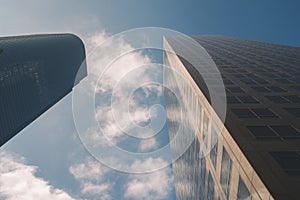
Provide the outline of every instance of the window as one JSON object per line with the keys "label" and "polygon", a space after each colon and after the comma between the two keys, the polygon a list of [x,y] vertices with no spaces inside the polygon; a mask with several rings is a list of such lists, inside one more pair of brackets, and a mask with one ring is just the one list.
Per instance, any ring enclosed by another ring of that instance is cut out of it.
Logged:
{"label": "window", "polygon": [[224,84],[227,85],[233,85],[234,83],[230,80],[223,80]]}
{"label": "window", "polygon": [[289,101],[281,96],[266,96],[266,98],[275,103],[289,103]]}
{"label": "window", "polygon": [[278,118],[278,116],[276,115],[271,111],[267,108],[254,108],[250,109],[247,108],[243,109],[232,109],[233,113],[234,113],[240,118]]}
{"label": "window", "polygon": [[244,93],[244,89],[243,91],[240,87],[227,87],[227,90],[231,93]]}
{"label": "window", "polygon": [[289,151],[287,152],[272,152],[270,153],[272,156],[278,163],[283,169],[286,172],[290,175],[300,175],[300,152],[294,151]]}
{"label": "window", "polygon": [[232,75],[235,76],[237,78],[247,78],[247,75],[249,74],[236,74]]}
{"label": "window", "polygon": [[248,109],[232,109],[232,112],[240,118],[257,118],[257,116],[252,112]]}
{"label": "window", "polygon": [[278,136],[270,127],[266,126],[247,126],[247,127],[250,131],[257,139],[272,138],[278,138]]}
{"label": "window", "polygon": [[270,126],[275,132],[283,138],[285,139],[299,137],[300,135],[299,131],[298,131],[293,127],[289,125],[273,125],[271,126]]}
{"label": "window", "polygon": [[220,182],[223,190],[228,199],[229,198],[231,175],[232,166],[232,162],[225,148],[223,147],[222,159],[221,170]]}
{"label": "window", "polygon": [[[200,164],[200,174],[203,188],[205,188],[206,171],[206,160],[204,156],[202,159],[201,157]],[[203,155],[203,152],[202,153]]]}
{"label": "window", "polygon": [[232,104],[237,104],[242,102],[235,96],[227,96],[227,103]]}
{"label": "window", "polygon": [[215,128],[212,127],[211,134],[211,147],[210,156],[212,163],[216,170],[217,155],[218,147],[218,135],[215,129]]}
{"label": "window", "polygon": [[265,87],[260,86],[258,87],[252,87],[252,89],[258,92],[285,92],[287,91],[283,89],[283,88],[275,86],[271,86]]}
{"label": "window", "polygon": [[209,130],[209,119],[206,112],[204,113],[203,124],[203,129],[202,138],[204,142],[204,143],[207,147],[208,136]]}
{"label": "window", "polygon": [[294,103],[300,103],[300,97],[296,95],[290,95],[286,96],[282,96],[291,102]]}
{"label": "window", "polygon": [[275,86],[268,86],[267,88],[273,92],[285,92],[287,91],[283,89],[283,88]]}
{"label": "window", "polygon": [[250,104],[254,103],[258,103],[258,101],[254,98],[251,96],[239,96],[238,99],[244,103],[252,103]]}
{"label": "window", "polygon": [[292,82],[290,80],[286,79],[276,79],[274,80],[280,83],[287,84],[291,84]]}
{"label": "window", "polygon": [[198,101],[197,105],[199,106],[197,106],[198,120],[199,124],[198,125],[199,132],[201,133],[202,129],[201,131],[202,117],[202,105],[200,101]]}
{"label": "window", "polygon": [[240,176],[239,177],[238,186],[237,199],[240,200],[251,200],[251,195],[249,191],[249,190]]}
{"label": "window", "polygon": [[260,78],[256,78],[255,81],[261,84],[269,84],[269,82],[265,80]]}
{"label": "window", "polygon": [[272,92],[270,90],[265,87],[264,87],[258,86],[260,87],[251,87],[252,89],[258,92],[263,92],[267,93]]}
{"label": "window", "polygon": [[287,139],[291,139],[300,138],[300,134],[298,130],[297,130],[293,127],[289,125],[270,125],[268,126],[247,126],[248,130],[257,138],[255,139],[280,139],[284,140]]}
{"label": "window", "polygon": [[286,108],[284,109],[288,111],[288,112],[296,117],[300,117],[300,108]]}
{"label": "window", "polygon": [[251,79],[241,79],[242,82],[248,85],[253,85],[258,84],[256,82]]}
{"label": "window", "polygon": [[254,104],[259,103],[256,99],[251,96],[227,96],[227,103],[232,104],[236,104],[245,103]]}
{"label": "window", "polygon": [[212,200],[216,199],[214,197],[214,181],[210,172],[209,171],[208,182],[208,187],[207,196],[207,200]]}
{"label": "window", "polygon": [[291,88],[293,88],[295,90],[300,91],[300,86],[291,86]]}
{"label": "window", "polygon": [[252,108],[254,109],[250,109],[260,118],[278,118],[278,116],[276,115],[267,108]]}

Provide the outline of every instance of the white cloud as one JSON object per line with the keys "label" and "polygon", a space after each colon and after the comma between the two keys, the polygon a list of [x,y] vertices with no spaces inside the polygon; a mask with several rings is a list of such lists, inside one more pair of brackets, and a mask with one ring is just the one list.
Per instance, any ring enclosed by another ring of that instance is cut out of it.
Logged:
{"label": "white cloud", "polygon": [[155,138],[153,137],[148,139],[142,140],[140,141],[139,150],[143,152],[146,151],[150,150],[156,147],[157,147],[157,142]]}
{"label": "white cloud", "polygon": [[105,173],[109,170],[98,162],[93,160],[88,160],[83,163],[78,164],[74,165],[69,168],[70,173],[77,179],[82,180],[95,180],[100,181]]}
{"label": "white cloud", "polygon": [[[125,186],[125,192],[124,197],[132,199],[142,199],[146,200],[159,199],[167,199],[172,189],[172,183],[173,179],[170,166],[169,168],[161,169],[152,173],[140,174],[130,175],[128,183]],[[159,165],[164,161],[160,159],[154,159],[150,158],[143,162],[137,161],[132,166],[133,169],[142,168],[149,168],[149,165],[153,165],[152,167],[154,168]]]}
{"label": "white cloud", "polygon": [[41,178],[35,176],[36,171],[38,170],[38,166],[25,165],[25,158],[20,158],[12,155],[6,152],[0,152],[0,197],[4,198],[8,200],[26,200],[30,199],[45,200],[69,200],[73,199],[69,194],[62,190],[56,188],[51,185],[46,181]]}
{"label": "white cloud", "polygon": [[111,185],[107,183],[101,184],[94,184],[90,182],[86,182],[88,183],[83,183],[83,188],[82,190],[83,194],[100,194],[103,196],[100,198],[105,199],[110,199],[110,196],[108,192],[107,191],[111,189]]}
{"label": "white cloud", "polygon": [[[140,123],[149,121],[150,117],[154,117],[155,113],[138,104],[130,104],[130,93],[140,86],[143,86],[143,91],[147,97],[154,91],[158,96],[162,95],[162,87],[155,85],[140,85],[146,82],[157,82],[158,73],[155,69],[149,72],[149,67],[142,67],[151,63],[151,59],[135,49],[121,37],[114,37],[113,39],[105,32],[103,31],[85,38],[84,39],[87,49],[87,59],[90,82],[85,89],[89,95],[94,95],[95,90],[97,96],[96,109],[96,119],[100,122],[101,132],[89,129],[85,134],[86,137],[90,134],[90,141],[95,140],[96,144],[102,145],[106,143],[107,145],[116,144],[125,138],[126,139],[124,132],[129,132],[133,129]],[[111,104],[113,107],[114,112],[113,114]],[[130,51],[130,53],[123,55],[125,53]],[[129,107],[132,112],[129,113]],[[138,134],[142,136],[143,132]],[[99,140],[103,140],[101,143]]]}
{"label": "white cloud", "polygon": [[105,180],[104,181],[104,177],[110,170],[109,168],[105,167],[98,162],[93,160],[88,159],[84,162],[74,165],[69,168],[69,172],[73,175],[76,180],[80,182],[82,189],[81,191],[83,195],[87,194],[94,195],[97,199],[106,200],[111,199],[111,197],[109,193],[111,191],[113,184],[110,183]]}

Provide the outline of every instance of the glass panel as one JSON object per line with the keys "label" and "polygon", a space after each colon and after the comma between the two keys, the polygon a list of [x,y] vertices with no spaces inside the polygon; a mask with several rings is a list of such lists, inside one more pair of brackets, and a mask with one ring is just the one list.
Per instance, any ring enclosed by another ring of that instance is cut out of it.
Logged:
{"label": "glass panel", "polygon": [[247,127],[250,131],[257,139],[262,138],[279,138],[277,134],[276,136],[276,133],[267,126],[247,126]]}
{"label": "glass panel", "polygon": [[217,156],[218,140],[218,136],[216,132],[215,128],[212,127],[211,136],[211,148],[210,157],[213,165],[216,169]]}
{"label": "glass panel", "polygon": [[207,146],[208,137],[209,127],[209,119],[206,112],[205,114],[204,112],[203,127],[203,134],[202,136],[205,146]]}
{"label": "glass panel", "polygon": [[232,112],[238,116],[240,118],[257,118],[257,116],[248,109],[232,109]]}
{"label": "glass panel", "polygon": [[244,89],[243,91],[240,87],[228,87],[227,89],[232,93],[244,93]]}
{"label": "glass panel", "polygon": [[287,125],[274,125],[270,126],[277,134],[284,138],[295,137],[300,137],[300,133],[296,129],[291,126]]}
{"label": "glass panel", "polygon": [[211,174],[209,171],[208,184],[207,199],[210,200],[214,200],[214,182]]}
{"label": "glass panel", "polygon": [[288,152],[271,152],[271,154],[273,157],[284,170],[290,175],[299,175],[300,173],[300,152],[295,151],[292,151]]}
{"label": "glass panel", "polygon": [[239,96],[238,98],[244,103],[258,103],[258,101],[251,96]]}
{"label": "glass panel", "polygon": [[202,159],[201,157],[200,164],[200,172],[201,180],[201,184],[203,187],[204,188],[205,188],[205,184],[206,172],[206,160],[204,156]]}
{"label": "glass panel", "polygon": [[296,117],[300,117],[300,108],[286,108],[284,109],[288,111],[288,112]]}
{"label": "glass panel", "polygon": [[248,188],[246,186],[244,182],[240,176],[239,178],[238,188],[237,199],[240,200],[251,200],[251,195]]}
{"label": "glass panel", "polygon": [[223,147],[222,159],[221,172],[220,182],[224,192],[228,200],[229,197],[231,176],[232,162],[225,148]]}
{"label": "glass panel", "polygon": [[290,102],[286,99],[280,96],[266,96],[266,98],[267,98],[271,101],[275,103],[288,103]]}
{"label": "glass panel", "polygon": [[252,109],[251,109],[255,114],[261,118],[278,118],[278,116],[274,114],[274,113],[267,108],[254,108]]}
{"label": "glass panel", "polygon": [[227,103],[232,104],[241,103],[239,99],[236,98],[238,97],[232,96],[227,96]]}

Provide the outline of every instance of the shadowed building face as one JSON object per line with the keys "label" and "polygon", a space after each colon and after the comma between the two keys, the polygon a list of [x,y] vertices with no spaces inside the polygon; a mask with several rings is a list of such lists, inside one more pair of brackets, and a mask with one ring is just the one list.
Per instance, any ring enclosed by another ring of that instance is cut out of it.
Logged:
{"label": "shadowed building face", "polygon": [[70,34],[52,34],[50,35],[37,35],[10,37],[0,38],[0,131],[0,145],[2,145],[15,135],[53,105],[70,92],[75,84],[87,75],[85,60],[85,51],[83,43],[77,36]]}
{"label": "shadowed building face", "polygon": [[[178,49],[186,47],[185,43],[167,38],[165,42],[166,52],[165,63],[176,70],[180,75],[184,76],[186,81],[182,82],[176,73],[170,74],[165,74],[165,84],[174,88],[180,88],[180,95],[176,98],[183,98],[183,108],[189,112],[186,120],[176,121],[181,114],[178,105],[174,104],[176,97],[165,92],[169,124],[169,132],[171,140],[176,135],[175,125],[180,123],[185,134],[195,134],[197,137],[182,157],[173,164],[176,195],[178,199],[299,199],[300,191],[300,125],[299,121],[300,97],[300,48],[246,40],[222,36],[195,36],[194,38],[209,54],[220,71],[225,87],[227,99],[227,109],[225,127],[220,129],[220,120],[212,117],[215,112],[210,103],[209,94],[201,75],[195,70],[196,66],[192,65],[177,55]],[[181,144],[172,144],[171,148],[173,155]],[[203,157],[199,156],[205,149],[210,149]],[[201,62],[200,56],[194,56],[193,60]]]}

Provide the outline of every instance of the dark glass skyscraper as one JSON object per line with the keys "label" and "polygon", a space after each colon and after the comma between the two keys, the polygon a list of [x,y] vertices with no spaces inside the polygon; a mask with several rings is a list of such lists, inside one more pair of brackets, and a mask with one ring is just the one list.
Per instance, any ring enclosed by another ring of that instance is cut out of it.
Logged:
{"label": "dark glass skyscraper", "polygon": [[[78,83],[87,73],[85,63],[85,51],[83,43],[77,36],[70,34],[55,34],[51,35],[36,35],[0,38],[0,131],[0,146],[10,139],[31,122],[71,91],[74,85]],[[77,71],[79,73],[76,79]]]}
{"label": "dark glass skyscraper", "polygon": [[[225,128],[217,135],[219,119],[211,119],[211,115],[214,111],[210,103],[209,95],[201,76],[195,72],[195,68],[185,60],[176,54],[176,48],[184,43],[178,43],[174,40],[165,39],[164,45],[167,50],[165,54],[165,63],[178,71],[187,81],[182,83],[175,73],[165,75],[166,85],[171,85],[180,89],[180,96],[176,97],[169,92],[165,92],[169,125],[170,140],[176,135],[178,123],[183,123],[184,131],[191,132],[197,136],[192,144],[179,160],[173,164],[176,193],[178,199],[299,199],[300,195],[300,78],[300,48],[221,36],[195,36],[194,39],[208,52],[220,71],[225,87],[227,99],[227,114],[225,122]],[[190,118],[185,121],[177,121],[179,114],[177,98],[182,98],[186,109],[189,113]],[[198,155],[206,149],[211,150],[204,158]],[[174,152],[182,144],[173,144],[170,149]],[[217,143],[212,142],[217,139]]]}

